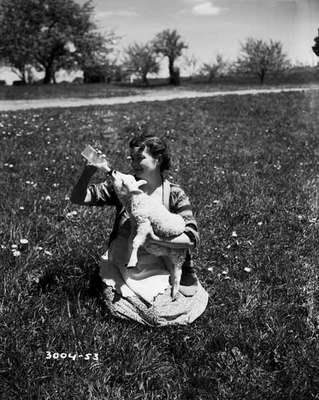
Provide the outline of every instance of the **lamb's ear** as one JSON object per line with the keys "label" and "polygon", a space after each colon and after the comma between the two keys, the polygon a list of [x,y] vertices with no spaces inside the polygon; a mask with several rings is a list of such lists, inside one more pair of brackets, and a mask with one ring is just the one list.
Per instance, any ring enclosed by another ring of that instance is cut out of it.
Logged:
{"label": "lamb's ear", "polygon": [[139,194],[144,192],[140,189],[138,188],[137,188],[130,191],[131,194]]}
{"label": "lamb's ear", "polygon": [[139,187],[144,185],[148,183],[147,182],[146,180],[140,180],[136,182],[137,186]]}

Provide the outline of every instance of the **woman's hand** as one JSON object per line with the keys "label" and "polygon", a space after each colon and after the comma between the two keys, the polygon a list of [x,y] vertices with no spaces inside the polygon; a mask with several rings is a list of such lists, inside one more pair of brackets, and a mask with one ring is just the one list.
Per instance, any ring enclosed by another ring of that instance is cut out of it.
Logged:
{"label": "woman's hand", "polygon": [[184,233],[180,235],[171,239],[161,240],[163,239],[148,238],[147,240],[147,244],[154,245],[158,245],[175,249],[191,248],[194,247],[194,246],[189,237]]}
{"label": "woman's hand", "polygon": [[87,145],[85,149],[83,150],[81,154],[87,161],[86,166],[91,167],[93,167],[105,170],[108,172],[111,170],[109,166],[107,159],[106,161],[106,156],[100,149],[96,149],[91,146],[92,145]]}
{"label": "woman's hand", "polygon": [[110,170],[109,164],[107,160],[106,159],[106,155],[99,150],[95,150],[98,154],[97,158],[96,156],[92,161],[87,161],[87,166],[92,166],[106,171],[109,172]]}

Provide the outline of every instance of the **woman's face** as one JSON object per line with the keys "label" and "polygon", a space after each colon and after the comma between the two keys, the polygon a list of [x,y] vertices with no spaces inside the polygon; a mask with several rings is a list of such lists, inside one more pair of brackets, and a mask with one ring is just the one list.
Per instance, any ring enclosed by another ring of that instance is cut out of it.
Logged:
{"label": "woman's face", "polygon": [[160,172],[160,164],[159,159],[155,158],[151,155],[147,146],[145,146],[143,150],[137,147],[130,149],[131,164],[135,175],[142,178],[146,174],[147,176],[149,172],[153,172],[157,171]]}

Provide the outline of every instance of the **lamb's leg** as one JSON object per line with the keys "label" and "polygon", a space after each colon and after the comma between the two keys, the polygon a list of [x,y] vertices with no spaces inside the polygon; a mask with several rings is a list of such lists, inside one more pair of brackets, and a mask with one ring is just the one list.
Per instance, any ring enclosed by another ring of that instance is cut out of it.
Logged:
{"label": "lamb's leg", "polygon": [[173,261],[169,256],[162,256],[162,258],[170,274],[171,288],[171,296],[173,301],[176,300],[177,294],[179,290],[182,271],[181,265],[178,261],[177,259]]}
{"label": "lamb's leg", "polygon": [[132,249],[129,260],[127,266],[128,267],[135,267],[137,264],[138,260],[137,255],[139,247],[145,244],[147,236],[151,233],[152,229],[150,222],[148,220],[138,225],[136,230],[136,234],[132,242]]}

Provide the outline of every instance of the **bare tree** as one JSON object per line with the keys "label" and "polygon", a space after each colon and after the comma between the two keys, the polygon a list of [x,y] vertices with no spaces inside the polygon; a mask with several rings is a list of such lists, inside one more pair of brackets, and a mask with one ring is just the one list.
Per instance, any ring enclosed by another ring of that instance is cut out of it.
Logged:
{"label": "bare tree", "polygon": [[191,79],[196,73],[197,73],[199,65],[199,61],[197,57],[193,54],[190,55],[186,54],[183,57],[183,65],[186,72]]}
{"label": "bare tree", "polygon": [[281,42],[270,40],[268,43],[262,40],[258,40],[253,38],[248,38],[244,44],[241,44],[241,55],[236,62],[237,72],[250,73],[257,75],[262,85],[266,75],[270,73],[277,73],[282,71],[289,67],[290,63],[286,55],[283,51]]}
{"label": "bare tree", "polygon": [[180,81],[179,76],[179,69],[175,68],[174,63],[176,59],[182,55],[182,51],[188,47],[181,39],[181,37],[176,30],[171,30],[167,29],[157,34],[153,42],[154,49],[156,53],[168,58],[169,78],[170,84],[178,85]]}
{"label": "bare tree", "polygon": [[148,79],[147,77],[149,73],[158,73],[160,68],[157,59],[154,49],[151,43],[142,44],[134,43],[125,50],[125,58],[123,64],[125,70],[129,71],[138,75],[141,79],[144,84],[148,85]]}
{"label": "bare tree", "polygon": [[206,76],[208,77],[208,81],[210,82],[215,78],[225,73],[226,73],[228,67],[228,63],[226,62],[221,54],[217,54],[215,61],[208,63],[204,63],[202,66],[200,71],[202,75]]}

